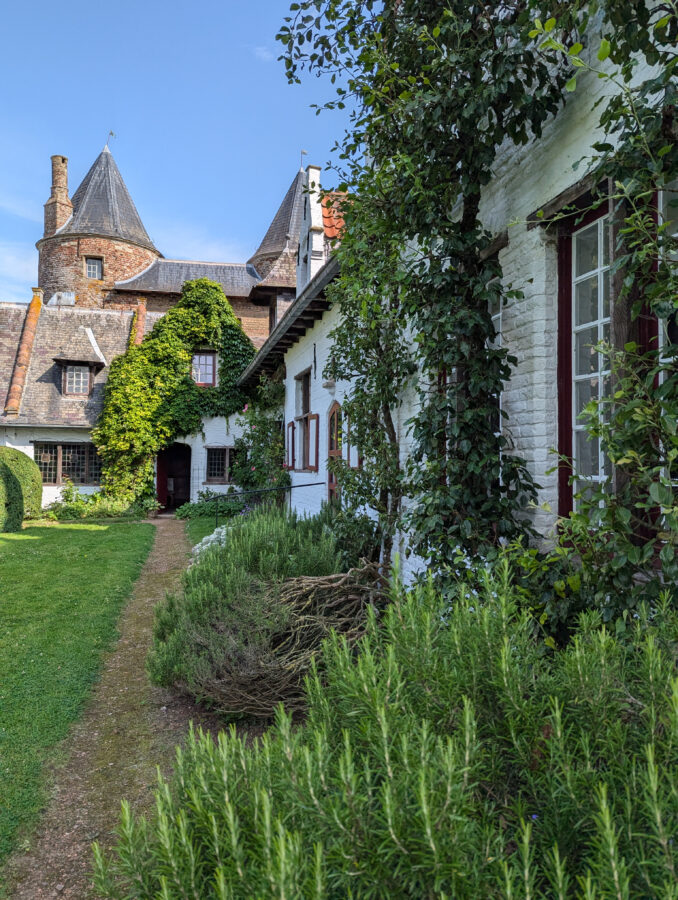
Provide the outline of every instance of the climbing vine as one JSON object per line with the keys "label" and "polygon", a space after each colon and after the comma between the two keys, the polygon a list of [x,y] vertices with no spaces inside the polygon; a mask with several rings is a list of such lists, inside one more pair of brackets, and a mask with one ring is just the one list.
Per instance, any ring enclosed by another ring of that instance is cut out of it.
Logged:
{"label": "climbing vine", "polygon": [[[305,0],[294,4],[280,33],[289,80],[298,80],[304,70],[329,75],[339,88],[327,108],[353,107],[341,158],[343,186],[354,196],[339,257],[343,271],[333,295],[344,318],[329,368],[334,377],[360,378],[348,401],[363,418],[363,437],[371,451],[362,481],[348,478],[349,487],[379,496],[410,497],[406,517],[416,549],[437,564],[446,564],[459,544],[472,553],[488,551],[498,540],[530,532],[522,511],[537,493],[523,462],[511,451],[510,422],[499,429],[497,400],[516,360],[496,343],[490,310],[500,308],[515,292],[506,288],[494,238],[483,223],[481,200],[501,148],[535,141],[576,88],[586,43],[619,68],[615,89],[600,114],[605,136],[589,166],[606,187],[599,200],[616,209],[615,353],[630,353],[614,363],[625,410],[614,422],[633,443],[629,409],[638,401],[623,373],[634,364],[633,323],[649,311],[665,323],[677,303],[665,254],[666,230],[657,231],[656,195],[676,173],[675,49],[678,21],[676,2],[640,4],[626,0],[575,0],[571,2],[438,2],[354,0]],[[412,444],[407,471],[402,473],[400,449],[390,436],[389,415],[375,415],[377,384],[386,385],[386,406],[395,408],[413,360],[420,372],[418,410],[410,421]],[[674,385],[655,345],[643,366],[661,368],[662,396],[675,396]],[[644,490],[659,479],[671,493],[656,455],[651,475],[646,468]],[[641,59],[656,67],[644,81],[635,70]],[[676,426],[672,411],[659,410],[662,427]],[[646,430],[646,449],[667,439]],[[624,503],[638,502],[637,490]]]}
{"label": "climbing vine", "polygon": [[285,447],[283,427],[284,415],[284,383],[262,376],[252,399],[247,403],[236,421],[242,428],[242,436],[236,439],[234,461],[231,467],[231,479],[243,490],[267,490],[273,492],[272,499],[283,501],[287,493],[282,489],[290,484],[290,476],[284,465]]}
{"label": "climbing vine", "polygon": [[[483,2],[418,3],[413,0],[382,4],[364,0],[308,0],[297,4],[281,33],[289,78],[297,80],[302,69],[348,73],[330,107],[353,103],[352,127],[342,156],[345,187],[355,196],[339,255],[343,270],[335,293],[346,321],[342,353],[335,353],[330,367],[336,377],[352,377],[361,358],[366,389],[361,406],[369,414],[370,392],[379,381],[393,388],[386,396],[390,408],[414,361],[419,369],[417,410],[410,423],[413,440],[406,472],[402,472],[387,415],[364,426],[373,449],[363,481],[374,471],[380,494],[410,495],[406,518],[415,548],[435,564],[445,562],[460,543],[474,553],[530,529],[520,511],[535,497],[535,488],[522,460],[510,452],[508,431],[498,428],[498,398],[516,360],[496,344],[490,308],[507,301],[492,236],[480,221],[481,190],[490,180],[499,147],[507,140],[519,145],[540,136],[543,123],[558,112],[566,77],[557,51],[547,52],[528,36],[536,4],[530,0],[510,4]],[[578,14],[575,4],[558,4],[568,10],[561,32],[565,37]],[[360,384],[349,402],[358,403],[362,389]],[[364,277],[371,286],[365,298]]]}
{"label": "climbing vine", "polygon": [[[130,499],[154,494],[154,457],[179,437],[200,432],[204,416],[228,416],[242,408],[247,399],[235,382],[254,354],[252,343],[243,331],[220,285],[205,279],[184,283],[180,301],[160,319],[141,343],[113,361],[106,386],[102,413],[93,434],[93,440],[103,461],[103,492]],[[215,349],[218,357],[218,384],[213,387],[197,386],[191,377],[192,355],[199,349]]]}

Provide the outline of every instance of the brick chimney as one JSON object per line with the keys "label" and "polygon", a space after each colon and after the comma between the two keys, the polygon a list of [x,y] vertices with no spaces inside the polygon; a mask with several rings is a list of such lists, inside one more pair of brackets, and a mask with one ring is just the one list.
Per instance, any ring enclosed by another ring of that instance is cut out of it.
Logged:
{"label": "brick chimney", "polygon": [[44,207],[44,237],[49,237],[65,224],[72,215],[73,207],[68,195],[68,161],[65,156],[55,155],[51,157],[52,167],[52,176],[51,195]]}

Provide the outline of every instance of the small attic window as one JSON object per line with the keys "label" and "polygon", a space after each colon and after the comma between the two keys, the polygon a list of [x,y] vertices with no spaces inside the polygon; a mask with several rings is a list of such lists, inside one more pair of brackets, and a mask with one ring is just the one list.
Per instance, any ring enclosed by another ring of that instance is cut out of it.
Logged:
{"label": "small attic window", "polygon": [[202,351],[193,355],[192,364],[192,377],[194,382],[200,386],[212,386],[216,385],[216,353],[207,351]]}
{"label": "small attic window", "polygon": [[91,257],[85,257],[85,263],[87,279],[101,280],[103,276],[103,261],[101,258]]}
{"label": "small attic window", "polygon": [[64,367],[63,382],[63,391],[65,395],[85,396],[89,395],[91,388],[91,367],[87,365],[68,365]]}

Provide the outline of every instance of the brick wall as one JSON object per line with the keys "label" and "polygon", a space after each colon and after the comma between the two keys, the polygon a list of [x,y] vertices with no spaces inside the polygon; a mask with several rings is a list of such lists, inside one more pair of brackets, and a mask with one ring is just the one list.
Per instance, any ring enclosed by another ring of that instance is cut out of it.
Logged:
{"label": "brick wall", "polygon": [[[114,308],[130,308],[136,305],[136,300],[128,300],[123,296],[117,296],[113,289],[114,282],[129,278],[145,269],[158,257],[159,253],[125,241],[102,237],[55,236],[39,241],[38,246],[40,252],[38,281],[47,302],[54,293],[59,291],[76,292],[76,306],[91,308],[101,308],[109,305],[108,301],[115,302]],[[103,278],[99,280],[88,279],[85,270],[85,257],[95,257],[103,259]]]}

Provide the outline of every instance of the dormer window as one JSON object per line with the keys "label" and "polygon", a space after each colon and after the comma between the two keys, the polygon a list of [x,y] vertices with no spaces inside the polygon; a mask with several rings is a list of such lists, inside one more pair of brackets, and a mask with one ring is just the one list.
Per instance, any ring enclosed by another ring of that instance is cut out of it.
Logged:
{"label": "dormer window", "polygon": [[88,396],[91,390],[92,374],[92,370],[90,366],[86,365],[66,365],[64,368],[63,381],[63,394],[71,396]]}
{"label": "dormer window", "polygon": [[86,274],[88,279],[98,280],[102,280],[103,274],[103,261],[101,258],[91,257],[86,257],[85,262]]}
{"label": "dormer window", "polygon": [[216,353],[207,351],[201,351],[193,355],[192,366],[192,380],[199,386],[214,386],[216,383]]}

